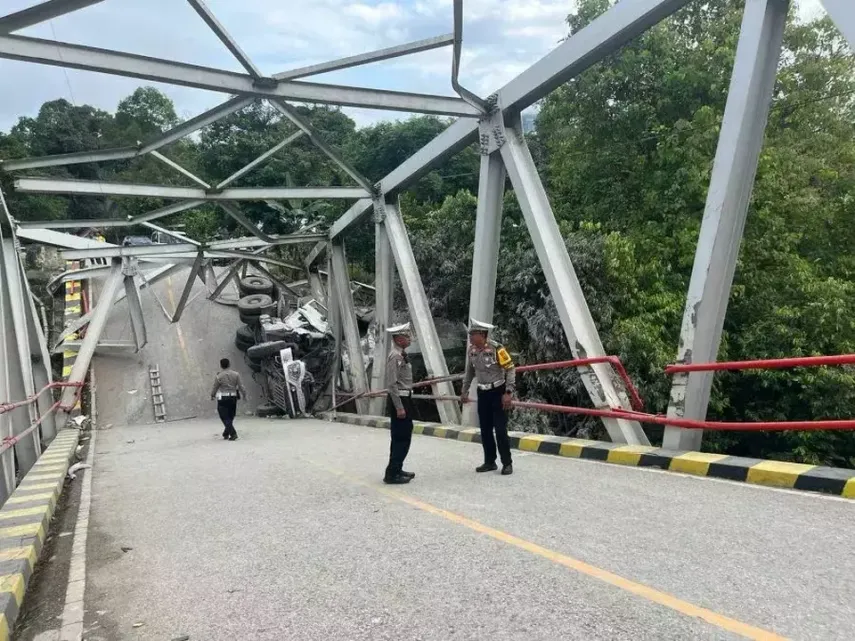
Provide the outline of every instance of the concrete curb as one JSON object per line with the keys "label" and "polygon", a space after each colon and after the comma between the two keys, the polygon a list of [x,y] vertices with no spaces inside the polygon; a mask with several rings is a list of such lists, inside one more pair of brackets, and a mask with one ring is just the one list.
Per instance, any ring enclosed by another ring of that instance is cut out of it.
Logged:
{"label": "concrete curb", "polygon": [[8,641],[11,637],[33,569],[43,545],[56,504],[62,490],[69,462],[74,454],[80,434],[74,428],[60,431],[0,510],[0,641]]}
{"label": "concrete curb", "polygon": [[[855,499],[855,470],[827,467],[689,451],[673,451],[650,446],[623,445],[597,441],[509,431],[512,449],[640,467],[656,467],[664,470],[754,484],[830,494]],[[414,421],[414,433],[467,442],[481,442],[479,429]],[[389,418],[328,412],[320,414],[323,419],[385,429],[389,429]]]}

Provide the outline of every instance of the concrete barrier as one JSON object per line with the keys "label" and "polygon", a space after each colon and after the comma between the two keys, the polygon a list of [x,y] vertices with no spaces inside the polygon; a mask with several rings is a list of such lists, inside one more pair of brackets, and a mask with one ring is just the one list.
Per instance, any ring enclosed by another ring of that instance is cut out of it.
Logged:
{"label": "concrete barrier", "polygon": [[78,443],[79,433],[77,429],[66,429],[60,431],[0,510],[0,641],[9,641],[35,564],[41,551],[59,497],[62,490],[69,463],[73,456]]}
{"label": "concrete barrier", "polygon": [[[509,435],[512,449],[575,458],[597,460],[609,463],[642,467],[654,467],[669,471],[769,486],[825,493],[855,499],[855,470],[689,451],[673,451],[651,446],[625,445],[589,440],[511,431]],[[479,429],[416,421],[413,433],[468,442],[481,442]],[[366,416],[338,412],[321,414],[326,420],[389,429],[389,419],[384,417]]]}

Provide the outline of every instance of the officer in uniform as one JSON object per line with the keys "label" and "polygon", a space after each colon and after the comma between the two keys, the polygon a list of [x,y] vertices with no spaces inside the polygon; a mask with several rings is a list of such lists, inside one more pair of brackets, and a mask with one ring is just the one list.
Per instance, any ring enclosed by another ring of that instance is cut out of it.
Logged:
{"label": "officer in uniform", "polygon": [[478,413],[484,457],[484,464],[476,468],[477,473],[498,470],[496,463],[497,447],[503,465],[501,475],[509,475],[513,473],[510,444],[507,429],[507,411],[510,407],[515,389],[515,368],[512,358],[505,348],[494,341],[488,339],[488,334],[495,326],[471,318],[469,330],[469,340],[470,344],[461,398],[462,403],[468,402],[469,388],[474,377],[477,382]]}
{"label": "officer in uniform", "polygon": [[216,399],[219,416],[224,426],[223,439],[233,441],[237,440],[238,436],[234,426],[234,419],[236,415],[238,399],[248,397],[239,373],[230,368],[230,361],[226,357],[220,360],[221,371],[216,374],[211,393],[211,400]]}
{"label": "officer in uniform", "polygon": [[393,339],[386,367],[387,413],[391,422],[391,438],[389,463],[385,471],[384,482],[390,484],[408,484],[416,475],[403,470],[403,464],[411,444],[413,425],[412,387],[413,383],[412,369],[406,350],[410,343],[410,322],[386,329]]}

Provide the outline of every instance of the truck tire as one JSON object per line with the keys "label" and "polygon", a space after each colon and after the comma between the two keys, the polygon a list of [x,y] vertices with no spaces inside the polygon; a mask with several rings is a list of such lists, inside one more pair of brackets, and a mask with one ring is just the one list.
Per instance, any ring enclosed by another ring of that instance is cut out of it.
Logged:
{"label": "truck tire", "polygon": [[260,321],[260,316],[256,315],[246,315],[242,312],[239,312],[240,321],[251,328],[257,327]]}
{"label": "truck tire", "polygon": [[275,356],[279,354],[281,350],[289,347],[296,351],[296,345],[285,341],[272,341],[255,345],[247,349],[247,357],[251,360],[259,362],[263,359]]}
{"label": "truck tire", "polygon": [[273,305],[273,300],[268,294],[251,294],[240,299],[237,306],[240,313],[244,316],[260,316],[265,310]]}
{"label": "truck tire", "polygon": [[238,287],[242,296],[246,296],[254,294],[261,294],[272,295],[273,291],[273,283],[267,278],[259,276],[248,276],[239,281]]}
{"label": "truck tire", "polygon": [[243,325],[236,330],[235,341],[235,345],[242,351],[246,351],[247,349],[255,344],[255,333],[252,327],[248,325]]}

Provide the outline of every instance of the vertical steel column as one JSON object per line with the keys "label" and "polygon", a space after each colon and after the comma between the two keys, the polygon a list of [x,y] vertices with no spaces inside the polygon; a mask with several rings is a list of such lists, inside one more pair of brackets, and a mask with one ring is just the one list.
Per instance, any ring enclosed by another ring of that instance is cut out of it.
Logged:
{"label": "vertical steel column", "polygon": [[[4,335],[9,363],[8,374],[10,401],[22,400],[34,395],[35,390],[26,315],[30,305],[25,303],[20,262],[13,239],[2,238],[2,249],[3,285],[7,304],[4,322]],[[34,465],[41,451],[40,434],[38,428],[15,445],[15,450],[19,470],[24,474]],[[38,407],[34,404],[29,404],[11,412],[13,431],[15,435],[21,433],[38,420]]]}
{"label": "vertical steel column", "polygon": [[[31,358],[34,387],[37,393],[53,381],[51,361],[43,328],[37,315],[34,298],[31,293],[28,282],[24,280],[25,290],[25,303],[28,307],[27,314],[28,335]],[[52,391],[39,395],[36,403],[39,416],[44,418],[40,426],[43,441],[49,443],[56,436],[56,426],[55,413],[50,411],[54,401]]]}
{"label": "vertical steel column", "polygon": [[[337,319],[341,326],[350,365],[350,375],[354,393],[359,394],[369,391],[368,385],[350,282],[344,246],[342,242],[334,242],[331,247],[332,261],[332,273],[338,306]],[[368,410],[368,399],[363,398],[356,401],[357,410],[358,414],[366,414]]]}
{"label": "vertical steel column", "polygon": [[[517,115],[512,126],[505,131],[499,115],[494,121],[494,131],[506,167],[565,332],[573,356],[577,358],[604,355],[604,349],[544,189],[525,140],[520,119]],[[628,401],[618,390],[613,381],[609,365],[604,364],[578,368],[582,380],[596,408],[620,407],[630,408]],[[602,419],[612,442],[648,445],[649,440],[638,422],[619,419]]]}
{"label": "vertical steel column", "polygon": [[[371,390],[380,390],[385,388],[386,367],[390,348],[389,336],[386,330],[391,322],[393,289],[393,259],[388,236],[384,221],[385,213],[385,203],[380,200],[375,202],[375,302],[375,321],[376,337],[372,369]],[[382,417],[386,403],[386,396],[379,396],[370,400],[370,414]]]}
{"label": "vertical steel column", "polygon": [[[402,218],[398,202],[385,202],[385,226],[398,274],[407,300],[410,316],[427,370],[428,378],[448,376],[448,368],[433,320],[425,291]],[[441,422],[449,424],[457,424],[461,420],[457,402],[449,401],[436,401]],[[434,395],[455,397],[454,389],[450,381],[432,385]]]}
{"label": "vertical steel column", "polygon": [[[496,151],[490,152],[487,143],[489,139],[489,122],[481,122],[482,142],[477,210],[469,311],[469,317],[491,324],[493,317],[502,219],[503,201],[506,178],[506,171],[500,153]],[[469,392],[469,398],[473,401],[463,406],[463,424],[478,426],[476,383],[473,379]],[[466,368],[470,367],[466,358]]]}
{"label": "vertical steel column", "polygon": [[[81,344],[78,354],[68,378],[68,382],[75,383],[83,383],[88,372],[89,366],[115,300],[123,281],[122,264],[121,259],[113,259],[110,274],[105,281],[99,300],[94,308],[85,338]],[[68,411],[73,406],[80,389],[71,387],[63,388],[62,405]]]}
{"label": "vertical steel column", "polygon": [[[11,325],[9,306],[5,292],[4,279],[0,275],[0,326],[5,334],[0,337],[0,397],[6,401],[13,401],[9,384],[10,356],[7,349],[7,341],[11,340],[12,336],[6,333]],[[15,459],[13,450],[8,448],[0,457],[0,472],[2,472],[2,479],[0,479],[0,506],[11,495],[15,488]],[[12,418],[10,413],[2,413],[0,417],[0,439],[14,436]]]}
{"label": "vertical steel column", "polygon": [[[341,316],[339,308],[338,297],[332,259],[332,251],[330,250],[327,255],[328,293],[329,291],[328,306],[328,321],[335,340],[335,350],[334,375],[331,381],[331,397],[335,398],[334,392],[341,379],[344,384],[343,367],[343,362],[341,356],[343,350],[342,329],[340,320]],[[342,389],[350,389],[349,381]]]}
{"label": "vertical steel column", "polygon": [[[328,296],[327,292],[325,292],[320,274],[317,267],[313,265],[307,268],[307,278],[313,298],[321,304],[328,307],[332,303],[328,303]],[[333,298],[330,293],[329,298]]]}
{"label": "vertical steel column", "polygon": [[147,331],[142,306],[140,294],[135,277],[136,269],[124,274],[124,283],[125,297],[127,302],[132,332],[136,347],[136,351],[141,350],[147,343]]}
{"label": "vertical steel column", "polygon": [[[746,3],[733,71],[692,272],[682,324],[677,360],[681,363],[700,363],[716,361],[726,311],[769,111],[788,8],[787,0],[752,0]],[[674,375],[668,411],[668,417],[705,418],[711,390],[713,374],[709,371]],[[662,446],[671,449],[700,449],[703,431],[666,427]]]}
{"label": "vertical steel column", "polygon": [[[17,377],[14,370],[14,363],[17,350],[14,331],[14,324],[11,311],[11,302],[8,296],[8,289],[5,284],[5,263],[0,255],[0,268],[4,273],[0,273],[0,320],[3,333],[0,337],[0,398],[7,402],[21,399],[19,390],[20,385],[15,382]],[[15,451],[11,448],[2,453],[2,483],[0,483],[0,498],[4,503],[14,490],[16,478],[15,469]],[[16,414],[21,409],[0,414],[0,438],[12,437],[15,433]],[[2,226],[0,226],[0,253],[2,250]]]}
{"label": "vertical steel column", "polygon": [[197,278],[201,274],[204,260],[204,256],[203,252],[199,252],[191,268],[183,290],[171,320],[171,324],[179,322],[185,308],[193,287]]}

